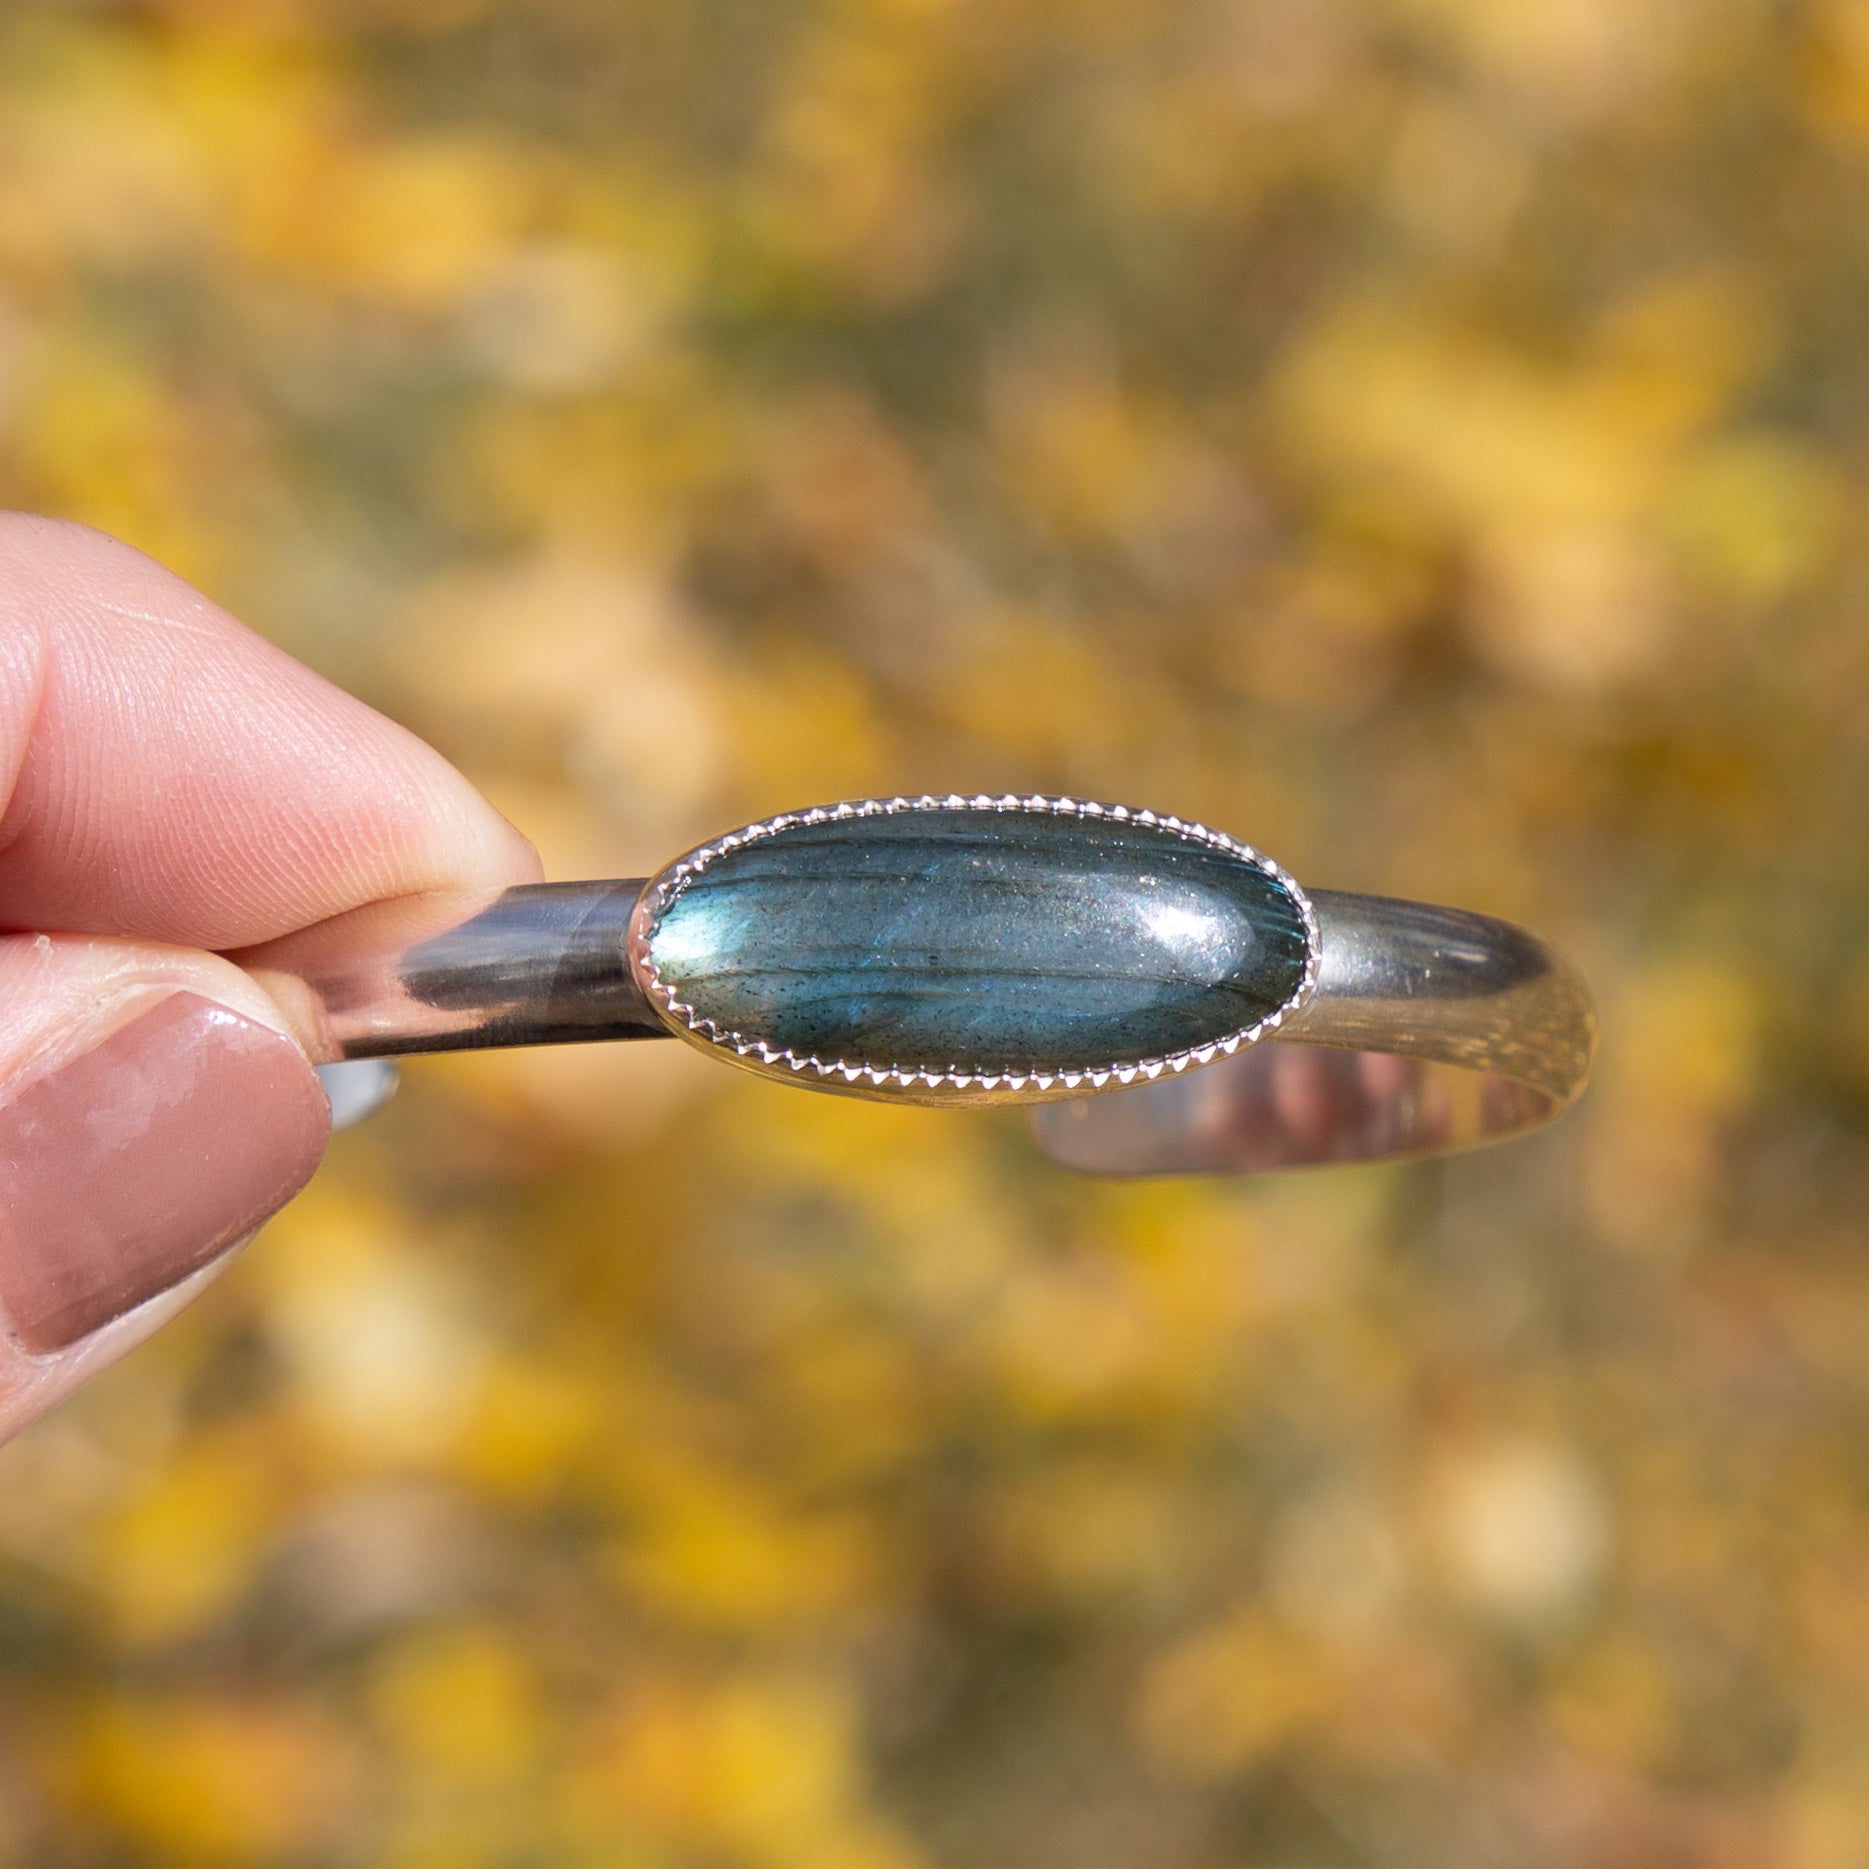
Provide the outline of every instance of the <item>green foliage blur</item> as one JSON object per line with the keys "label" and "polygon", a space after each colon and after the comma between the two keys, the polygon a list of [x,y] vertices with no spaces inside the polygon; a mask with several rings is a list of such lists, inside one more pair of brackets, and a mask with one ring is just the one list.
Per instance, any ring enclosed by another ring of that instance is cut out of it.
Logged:
{"label": "green foliage blur", "polygon": [[781,808],[887,790],[1046,788],[1175,810],[1248,836],[1307,881],[1450,901],[1526,920],[1571,949],[1601,991],[1600,1081],[1557,1130],[1491,1155],[1254,1183],[1080,1184],[1042,1164],[1011,1117],[885,1110],[756,1084],[668,1045],[428,1061],[191,1314],[0,1456],[0,1862],[38,1869],[1104,1869],[1863,1869],[1869,1857],[1869,597],[1869,4],[1834,0],[11,0],[0,11],[0,502],[90,520],[159,556],[296,654],[433,739],[571,876],[642,873],[710,833]]}

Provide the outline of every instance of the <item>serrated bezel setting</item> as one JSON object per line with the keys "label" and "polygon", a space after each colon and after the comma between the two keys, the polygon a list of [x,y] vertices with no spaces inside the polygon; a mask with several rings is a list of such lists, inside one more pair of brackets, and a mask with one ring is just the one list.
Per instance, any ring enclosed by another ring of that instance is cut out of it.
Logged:
{"label": "serrated bezel setting", "polygon": [[[928,794],[857,800],[786,813],[742,827],[698,847],[666,867],[646,885],[632,913],[627,940],[627,961],[640,990],[675,1035],[760,1074],[860,1097],[928,1103],[1028,1102],[1083,1095],[1184,1072],[1228,1056],[1272,1034],[1308,1001],[1316,986],[1322,951],[1316,912],[1304,890],[1277,863],[1228,835],[1168,814],[1064,797],[1010,794]],[[658,973],[650,946],[663,915],[689,884],[720,857],[792,827],[925,811],[1042,814],[1147,827],[1229,853],[1260,870],[1291,895],[1304,925],[1305,957],[1300,980],[1284,1004],[1258,1021],[1207,1044],[1156,1056],[1116,1060],[1094,1069],[1047,1069],[1027,1062],[1002,1068],[907,1066],[895,1061],[800,1054],[723,1027],[694,1011]]]}

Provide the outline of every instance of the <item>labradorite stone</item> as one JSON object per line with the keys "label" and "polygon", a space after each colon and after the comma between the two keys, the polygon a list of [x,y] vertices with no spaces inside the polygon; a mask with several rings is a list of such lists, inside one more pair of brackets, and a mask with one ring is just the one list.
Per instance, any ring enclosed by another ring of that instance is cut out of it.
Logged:
{"label": "labradorite stone", "polygon": [[1255,1024],[1288,1002],[1303,978],[1305,928],[1291,891],[1248,861],[1157,827],[1038,811],[933,809],[793,826],[714,858],[665,909],[648,942],[655,969],[680,999],[721,1029],[803,1055],[877,1065],[979,1072],[1094,1069],[1199,1047]]}

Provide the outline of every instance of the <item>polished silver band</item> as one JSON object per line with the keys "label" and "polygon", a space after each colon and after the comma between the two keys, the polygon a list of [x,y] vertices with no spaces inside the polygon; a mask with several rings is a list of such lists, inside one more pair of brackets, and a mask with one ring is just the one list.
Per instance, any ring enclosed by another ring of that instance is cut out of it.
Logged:
{"label": "polished silver band", "polygon": [[[1031,1117],[1038,1146],[1063,1166],[1095,1174],[1234,1173],[1435,1153],[1504,1138],[1551,1120],[1582,1091],[1596,1039],[1591,999],[1578,973],[1542,941],[1509,923],[1472,913],[1365,895],[1310,891],[1320,949],[1315,988],[1271,1035],[1200,1068],[1038,1104]],[[669,1036],[669,1027],[624,962],[628,931],[643,879],[516,888],[484,905],[412,901],[374,912],[366,929],[330,924],[269,952],[260,969],[327,1059],[379,1058],[418,1052]],[[1037,1102],[1035,1090],[1010,1086],[969,1102]]]}

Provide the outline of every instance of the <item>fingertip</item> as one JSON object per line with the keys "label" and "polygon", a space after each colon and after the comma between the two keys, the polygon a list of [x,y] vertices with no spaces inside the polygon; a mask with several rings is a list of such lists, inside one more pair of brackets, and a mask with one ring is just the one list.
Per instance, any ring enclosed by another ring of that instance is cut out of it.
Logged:
{"label": "fingertip", "polygon": [[539,858],[530,844],[437,750],[260,638],[154,561],[119,540],[67,521],[0,513],[0,785],[6,788],[5,838],[0,841],[0,912],[11,925],[137,935],[218,951],[256,947],[389,897],[490,892],[541,878]]}
{"label": "fingertip", "polygon": [[7,591],[14,613],[29,621],[35,601],[41,605],[49,594],[68,601],[83,601],[88,593],[123,586],[157,585],[206,607],[208,601],[172,571],[130,543],[81,521],[8,509],[0,511],[0,561],[8,570]]}
{"label": "fingertip", "polygon": [[465,779],[471,792],[480,829],[475,856],[485,867],[477,879],[507,887],[535,884],[544,880],[543,864],[536,846],[514,824]]}

